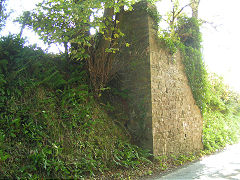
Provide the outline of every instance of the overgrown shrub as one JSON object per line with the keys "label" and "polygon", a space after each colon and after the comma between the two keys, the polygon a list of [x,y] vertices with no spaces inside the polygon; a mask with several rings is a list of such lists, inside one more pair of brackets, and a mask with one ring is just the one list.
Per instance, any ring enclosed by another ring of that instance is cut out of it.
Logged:
{"label": "overgrown shrub", "polygon": [[205,113],[204,119],[203,138],[204,148],[207,150],[214,151],[218,149],[222,148],[229,144],[232,144],[238,142],[239,138],[239,133],[240,133],[239,129],[240,125],[239,127],[240,118],[236,116],[231,115],[231,114],[227,115],[217,112],[209,111],[211,112]]}
{"label": "overgrown shrub", "polygon": [[223,82],[223,78],[220,77],[214,74],[208,75],[208,87],[209,93],[207,106],[207,110],[204,114],[203,141],[205,149],[212,151],[225,147],[227,144],[231,144],[235,143],[239,141],[240,129],[240,124],[239,107],[240,107],[239,100],[240,95],[229,90],[227,86]]}

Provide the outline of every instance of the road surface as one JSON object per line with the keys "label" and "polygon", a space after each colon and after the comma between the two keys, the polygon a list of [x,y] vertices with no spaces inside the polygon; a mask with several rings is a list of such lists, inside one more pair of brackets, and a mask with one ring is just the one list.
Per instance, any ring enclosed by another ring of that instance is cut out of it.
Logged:
{"label": "road surface", "polygon": [[186,166],[175,171],[171,173],[158,178],[153,179],[156,180],[193,180],[191,179],[198,180],[229,180],[240,180],[240,144],[236,144],[228,147],[223,151],[213,155],[206,157],[199,161]]}

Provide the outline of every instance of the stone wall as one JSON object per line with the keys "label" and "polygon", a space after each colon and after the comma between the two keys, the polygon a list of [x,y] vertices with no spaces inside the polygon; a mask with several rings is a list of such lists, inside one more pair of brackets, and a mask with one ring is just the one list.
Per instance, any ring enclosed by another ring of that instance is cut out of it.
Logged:
{"label": "stone wall", "polygon": [[152,110],[153,152],[155,155],[170,154],[182,154],[188,152],[193,152],[198,151],[203,148],[202,141],[202,133],[203,121],[200,110],[196,104],[192,94],[191,88],[188,84],[188,80],[185,72],[180,53],[178,52],[176,56],[172,57],[166,50],[162,48],[160,43],[152,31],[150,34],[150,49],[151,75]]}
{"label": "stone wall", "polygon": [[128,114],[129,120],[127,125],[134,138],[135,142],[139,145],[152,151],[155,155],[174,154],[199,151],[202,147],[202,130],[203,122],[199,108],[197,107],[190,88],[188,82],[184,69],[180,53],[178,53],[174,59],[168,52],[167,49],[162,48],[161,43],[157,37],[156,32],[153,28],[153,21],[146,11],[147,4],[143,2],[134,6],[134,11],[123,13],[121,19],[121,29],[126,35],[122,43],[128,42],[131,46],[127,48],[123,46],[118,57],[124,64],[123,68],[119,71],[120,78],[122,83],[121,88],[128,91]]}
{"label": "stone wall", "polygon": [[[125,12],[122,15],[120,20],[121,24],[120,27],[122,31],[125,35],[125,38],[119,43],[123,45],[120,56],[118,57],[123,64],[122,69],[118,73],[120,77],[121,81],[121,86],[122,90],[127,90],[128,94],[128,104],[127,111],[129,120],[127,126],[132,135],[134,142],[138,145],[148,149],[152,150],[153,145],[152,126],[152,118],[151,114],[152,110],[151,95],[151,80],[150,67],[149,44],[149,34],[148,19],[147,12],[142,8],[143,6],[141,4],[135,8],[139,9],[135,11]],[[130,44],[130,48],[125,46],[126,42]]]}

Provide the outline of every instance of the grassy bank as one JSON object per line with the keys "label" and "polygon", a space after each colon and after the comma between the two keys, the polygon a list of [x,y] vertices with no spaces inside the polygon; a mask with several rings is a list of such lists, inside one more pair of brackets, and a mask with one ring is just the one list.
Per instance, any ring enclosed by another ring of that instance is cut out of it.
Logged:
{"label": "grassy bank", "polygon": [[120,126],[115,123],[106,113],[106,107],[95,100],[88,85],[88,77],[84,68],[84,63],[78,63],[66,62],[59,56],[44,53],[42,50],[35,47],[26,47],[23,40],[16,37],[9,36],[1,39],[0,44],[0,90],[1,94],[0,105],[1,110],[0,117],[0,178],[14,179],[31,178],[37,179],[44,178],[79,178],[96,175],[114,169],[123,168],[134,168],[147,160],[149,153],[129,143],[129,138],[126,131]]}

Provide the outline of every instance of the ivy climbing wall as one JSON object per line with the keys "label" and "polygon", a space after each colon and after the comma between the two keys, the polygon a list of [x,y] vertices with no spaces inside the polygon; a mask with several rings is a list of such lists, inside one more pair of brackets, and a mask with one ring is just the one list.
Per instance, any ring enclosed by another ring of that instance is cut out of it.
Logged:
{"label": "ivy climbing wall", "polygon": [[127,126],[133,136],[136,143],[141,146],[150,150],[156,155],[163,155],[190,153],[198,151],[203,148],[202,141],[202,133],[203,121],[200,110],[195,101],[185,73],[180,52],[176,53],[174,57],[168,53],[168,49],[164,48],[160,40],[158,39],[156,30],[154,28],[154,22],[147,12],[148,5],[145,3],[140,3],[135,6],[133,12],[125,12],[121,18],[121,28],[125,35],[125,41],[131,44],[130,48],[123,47],[119,57],[125,64],[124,68],[119,72],[122,84],[121,87],[129,92],[128,103],[129,104],[128,113],[129,120]]}

